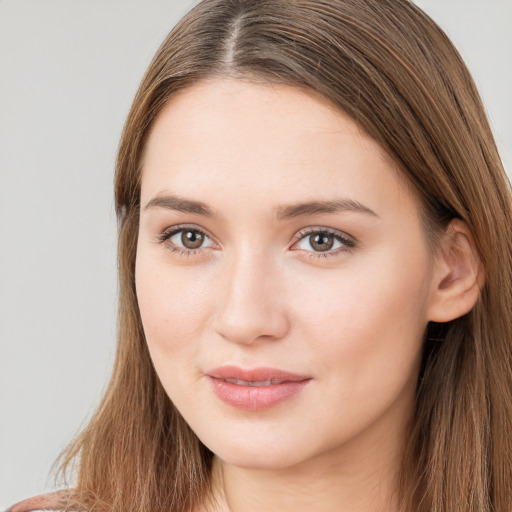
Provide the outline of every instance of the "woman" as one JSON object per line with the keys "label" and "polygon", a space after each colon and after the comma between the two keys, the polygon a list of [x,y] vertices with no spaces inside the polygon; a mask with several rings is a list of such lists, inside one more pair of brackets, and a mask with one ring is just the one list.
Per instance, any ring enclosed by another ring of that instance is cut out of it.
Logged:
{"label": "woman", "polygon": [[14,512],[43,507],[93,511],[250,511],[254,510],[467,511],[507,511],[511,500],[512,266],[511,193],[476,89],[459,55],[438,27],[407,0],[205,0],[192,10],[174,29],[158,51],[136,95],[119,147],[116,177],[116,202],[119,221],[120,308],[118,353],[111,383],[95,417],[63,457],[63,472],[77,463],[77,482],[70,491],[13,507]]}

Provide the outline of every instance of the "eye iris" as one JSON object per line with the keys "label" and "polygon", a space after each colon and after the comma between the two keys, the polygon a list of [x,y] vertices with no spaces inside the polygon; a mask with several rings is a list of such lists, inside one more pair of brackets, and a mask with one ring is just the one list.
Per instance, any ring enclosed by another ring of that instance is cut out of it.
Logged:
{"label": "eye iris", "polygon": [[334,238],[332,235],[325,233],[317,233],[309,237],[309,241],[312,248],[318,251],[324,252],[329,250],[333,247],[334,243]]}
{"label": "eye iris", "polygon": [[202,244],[204,240],[204,236],[200,233],[195,231],[184,231],[181,236],[181,241],[184,247],[190,249],[194,249],[199,248]]}

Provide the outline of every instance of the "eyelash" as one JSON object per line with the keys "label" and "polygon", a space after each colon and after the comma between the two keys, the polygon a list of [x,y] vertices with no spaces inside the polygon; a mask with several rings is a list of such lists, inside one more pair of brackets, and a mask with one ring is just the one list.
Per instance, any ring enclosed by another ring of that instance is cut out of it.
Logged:
{"label": "eyelash", "polygon": [[212,238],[204,231],[196,226],[184,225],[177,225],[162,232],[157,238],[157,242],[163,245],[165,244],[167,249],[172,253],[182,257],[188,257],[202,254],[207,248],[189,249],[183,249],[171,243],[167,243],[172,236],[184,231],[192,231],[201,234],[202,236],[212,240]]}
{"label": "eyelash", "polygon": [[312,234],[325,234],[330,235],[343,246],[342,247],[332,250],[321,252],[323,251],[305,251],[307,257],[316,258],[326,258],[338,256],[342,253],[348,252],[355,248],[355,242],[353,238],[343,234],[339,231],[328,228],[313,227],[315,228],[307,228],[299,232],[294,238],[293,246]]}
{"label": "eyelash", "polygon": [[[327,228],[318,228],[307,228],[299,232],[294,238],[292,246],[300,242],[300,241],[313,234],[325,234],[333,236],[342,246],[333,251],[304,251],[308,257],[315,258],[325,258],[337,256],[342,253],[351,251],[356,245],[353,238],[342,234],[341,232]],[[207,248],[187,249],[183,249],[171,243],[167,243],[172,236],[184,231],[193,231],[211,240],[213,239],[204,231],[196,226],[184,225],[178,225],[166,230],[157,236],[157,242],[163,245],[165,244],[170,252],[176,254],[181,257],[189,257],[202,254]]]}

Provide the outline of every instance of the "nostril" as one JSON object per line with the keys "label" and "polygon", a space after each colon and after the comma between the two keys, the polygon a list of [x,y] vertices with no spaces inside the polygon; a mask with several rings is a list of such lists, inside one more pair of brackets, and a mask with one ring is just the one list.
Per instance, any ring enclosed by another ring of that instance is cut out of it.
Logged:
{"label": "nostril", "polygon": [[259,341],[268,341],[277,340],[285,336],[288,329],[288,319],[283,309],[276,305],[272,306],[263,306],[261,303],[258,308],[250,307],[242,304],[238,304],[233,307],[227,307],[221,308],[217,315],[214,325],[215,330],[220,336],[228,341],[241,344],[250,344]]}
{"label": "nostril", "polygon": [[277,289],[282,289],[282,273],[278,274],[270,262],[254,251],[247,250],[244,254],[238,254],[224,274],[216,293],[218,299],[213,323],[215,331],[223,338],[234,343],[249,344],[259,341],[277,340],[285,336],[288,329],[288,318],[285,297],[280,293],[276,293]]}

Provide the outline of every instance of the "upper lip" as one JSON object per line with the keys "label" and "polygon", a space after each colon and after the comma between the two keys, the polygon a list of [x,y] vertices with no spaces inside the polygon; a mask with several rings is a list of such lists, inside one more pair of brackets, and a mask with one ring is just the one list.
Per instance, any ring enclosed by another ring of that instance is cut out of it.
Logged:
{"label": "upper lip", "polygon": [[235,379],[240,381],[253,382],[271,381],[272,383],[291,382],[298,382],[311,379],[311,377],[306,375],[292,373],[279,369],[267,367],[261,367],[249,369],[246,369],[231,365],[226,365],[207,371],[205,374],[213,378],[224,380],[231,380]]}

